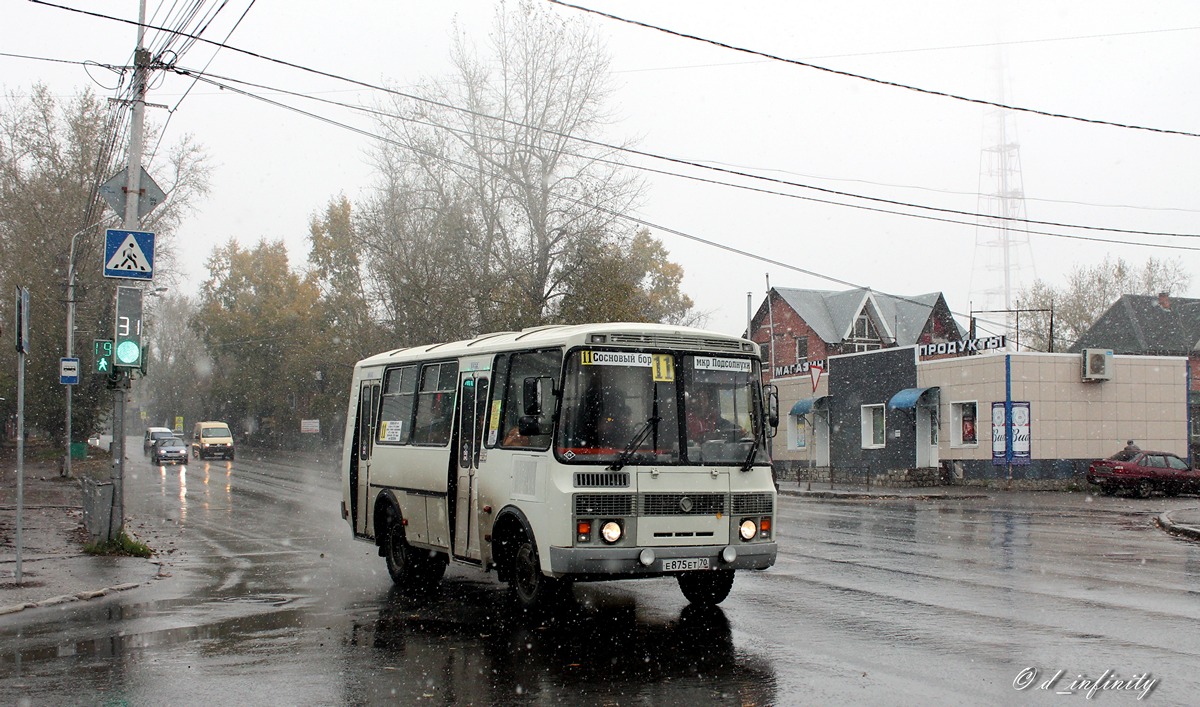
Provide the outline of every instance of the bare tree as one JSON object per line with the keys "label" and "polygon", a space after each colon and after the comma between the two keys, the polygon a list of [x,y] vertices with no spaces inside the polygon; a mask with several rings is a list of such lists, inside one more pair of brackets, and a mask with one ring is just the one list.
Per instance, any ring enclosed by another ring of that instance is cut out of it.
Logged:
{"label": "bare tree", "polygon": [[[603,106],[609,95],[607,53],[594,31],[577,21],[565,21],[526,1],[513,10],[501,5],[485,53],[459,36],[452,53],[454,76],[427,84],[420,92],[427,101],[396,100],[381,127],[389,140],[376,154],[382,182],[366,213],[375,225],[362,231],[380,265],[395,265],[398,259],[427,258],[438,265],[438,273],[472,309],[468,318],[456,312],[457,320],[472,330],[515,328],[553,321],[574,271],[587,265],[576,258],[581,240],[622,244],[632,239],[632,229],[617,218],[640,200],[643,185],[624,168],[615,150],[574,138],[598,138],[608,119]],[[411,304],[398,300],[402,283],[380,283],[394,311]],[[396,316],[399,327],[412,314]]]}
{"label": "bare tree", "polygon": [[[1192,278],[1179,259],[1165,260],[1150,257],[1140,268],[1121,259],[1107,257],[1095,267],[1075,267],[1063,286],[1056,287],[1040,279],[1017,295],[1018,308],[1053,309],[1054,321],[1054,351],[1064,351],[1082,335],[1120,297],[1127,294],[1146,295],[1186,290]],[[1037,350],[1049,350],[1049,312],[1022,313],[1021,326],[1021,344]]]}

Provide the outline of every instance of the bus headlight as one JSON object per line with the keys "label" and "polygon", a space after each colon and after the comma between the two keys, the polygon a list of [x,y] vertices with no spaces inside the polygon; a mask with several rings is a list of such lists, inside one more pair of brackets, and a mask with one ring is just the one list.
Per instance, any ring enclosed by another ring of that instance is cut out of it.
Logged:
{"label": "bus headlight", "polygon": [[600,532],[601,536],[606,543],[612,544],[617,542],[622,537],[622,526],[616,521],[607,521],[603,523]]}
{"label": "bus headlight", "polygon": [[746,519],[741,522],[739,529],[739,533],[743,541],[748,541],[754,538],[757,533],[757,527],[753,519]]}

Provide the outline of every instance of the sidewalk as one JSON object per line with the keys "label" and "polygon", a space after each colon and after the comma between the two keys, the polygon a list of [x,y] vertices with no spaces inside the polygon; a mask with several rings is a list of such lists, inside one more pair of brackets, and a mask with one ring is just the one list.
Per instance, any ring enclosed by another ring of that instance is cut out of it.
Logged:
{"label": "sidewalk", "polygon": [[778,492],[782,495],[798,496],[811,498],[878,499],[895,499],[899,498],[918,499],[943,499],[986,498],[988,494],[981,490],[967,487],[944,486],[899,488],[840,485],[832,490],[828,482],[810,484],[806,481],[779,481]]}
{"label": "sidewalk", "polygon": [[57,462],[24,462],[23,493],[21,584],[16,584],[16,469],[12,460],[5,460],[0,471],[0,616],[29,608],[50,606],[91,599],[141,586],[162,576],[163,545],[169,546],[166,554],[175,551],[170,542],[135,519],[126,519],[126,532],[151,547],[156,552],[150,559],[131,557],[104,557],[85,554],[82,549],[88,539],[83,524],[80,478],[60,478]]}

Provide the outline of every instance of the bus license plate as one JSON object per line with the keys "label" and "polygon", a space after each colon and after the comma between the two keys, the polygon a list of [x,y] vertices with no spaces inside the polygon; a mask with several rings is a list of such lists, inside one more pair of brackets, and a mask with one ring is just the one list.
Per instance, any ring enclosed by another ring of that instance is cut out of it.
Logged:
{"label": "bus license plate", "polygon": [[663,571],[677,571],[700,570],[709,569],[709,558],[678,558],[676,559],[663,559]]}

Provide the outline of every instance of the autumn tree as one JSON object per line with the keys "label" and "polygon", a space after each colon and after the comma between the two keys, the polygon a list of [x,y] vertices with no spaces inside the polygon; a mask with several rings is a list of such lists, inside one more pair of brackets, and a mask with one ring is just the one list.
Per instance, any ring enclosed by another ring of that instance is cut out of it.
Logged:
{"label": "autumn tree", "polygon": [[[361,232],[371,254],[373,272],[396,273],[392,281],[380,280],[379,292],[402,338],[414,330],[433,335],[517,328],[558,321],[573,287],[588,287],[589,294],[576,293],[572,313],[597,310],[580,302],[622,301],[616,294],[601,296],[595,289],[609,283],[621,292],[629,283],[588,276],[617,266],[609,260],[629,251],[634,229],[620,218],[641,199],[643,184],[622,166],[621,151],[599,141],[608,120],[604,105],[610,94],[608,54],[593,29],[577,20],[565,20],[527,1],[514,8],[500,6],[488,46],[481,49],[459,35],[452,51],[453,75],[417,90],[424,101],[397,98],[380,127],[386,138],[375,153],[380,183],[363,211],[364,225]],[[436,323],[455,331],[436,332]],[[434,313],[437,321],[420,319]]]}
{"label": "autumn tree", "polygon": [[682,268],[669,260],[665,246],[643,229],[624,247],[612,243],[581,240],[579,260],[588,264],[586,270],[577,270],[566,280],[566,293],[561,301],[557,318],[564,323],[581,323],[591,321],[627,321],[696,324],[692,311],[692,300],[680,292],[679,287],[683,274]]}
{"label": "autumn tree", "polygon": [[[1122,294],[1148,295],[1186,290],[1192,278],[1179,259],[1165,260],[1150,257],[1141,267],[1107,255],[1102,262],[1092,267],[1077,266],[1071,272],[1063,285],[1057,286],[1039,279],[1017,296],[1017,308],[1054,310],[1054,351],[1066,351]],[[1021,345],[1044,351],[1049,349],[1050,312],[1023,312],[1021,318]]]}
{"label": "autumn tree", "polygon": [[[98,197],[98,186],[116,172],[124,158],[124,147],[116,142],[127,105],[109,103],[88,91],[62,102],[38,83],[25,94],[9,93],[0,109],[0,263],[0,291],[11,294],[17,285],[29,287],[31,298],[31,352],[26,361],[26,417],[28,427],[62,437],[65,425],[65,395],[58,378],[58,359],[64,355],[68,271],[73,240],[76,277],[75,354],[81,357],[85,374],[72,395],[72,430],[80,436],[97,429],[111,398],[99,377],[89,375],[91,338],[112,338],[114,289],[97,264],[101,261],[105,229],[119,222]],[[207,158],[203,149],[187,138],[144,165],[166,191],[167,198],[141,225],[157,234],[155,271],[169,280],[172,269],[171,248],[175,227],[199,197],[208,190]],[[0,388],[14,389],[15,365],[13,347],[0,347]],[[145,141],[153,145],[159,136],[151,125]],[[10,413],[14,395],[0,403]]]}
{"label": "autumn tree", "polygon": [[[199,311],[191,323],[212,363],[203,398],[203,417],[228,421],[237,436],[248,436],[253,444],[272,445],[292,443],[298,438],[299,420],[310,418],[322,390],[319,376],[325,355],[322,346],[328,341],[319,287],[315,280],[291,271],[283,241],[260,241],[253,249],[245,249],[233,240],[215,249],[206,264],[211,275],[202,285]],[[334,427],[323,423],[323,433]]]}

